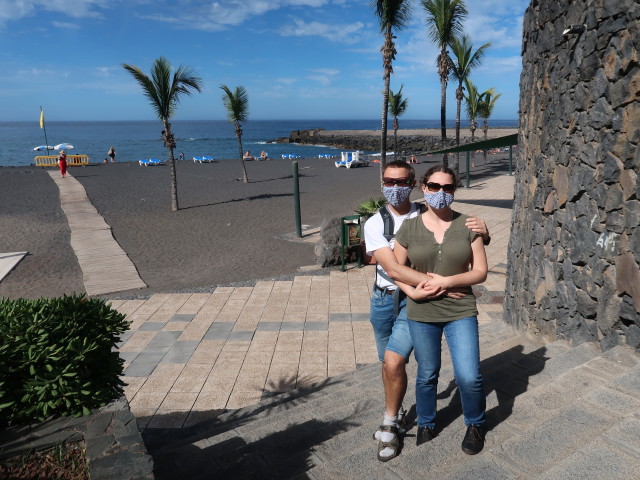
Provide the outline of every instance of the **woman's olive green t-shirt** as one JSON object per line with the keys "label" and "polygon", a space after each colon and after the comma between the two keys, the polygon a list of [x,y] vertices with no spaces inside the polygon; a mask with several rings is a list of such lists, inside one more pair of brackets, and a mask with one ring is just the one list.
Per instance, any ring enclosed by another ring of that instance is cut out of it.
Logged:
{"label": "woman's olive green t-shirt", "polygon": [[[406,248],[411,268],[423,273],[434,273],[444,276],[449,276],[469,271],[469,263],[472,255],[471,244],[477,234],[466,227],[465,223],[467,216],[454,211],[452,221],[445,233],[441,244],[437,243],[433,233],[425,227],[421,216],[405,220],[397,233],[395,241]],[[410,320],[422,322],[447,322],[478,315],[475,298],[469,286],[465,297],[458,299],[442,296],[435,299],[414,301],[410,298],[407,299],[407,315]]]}

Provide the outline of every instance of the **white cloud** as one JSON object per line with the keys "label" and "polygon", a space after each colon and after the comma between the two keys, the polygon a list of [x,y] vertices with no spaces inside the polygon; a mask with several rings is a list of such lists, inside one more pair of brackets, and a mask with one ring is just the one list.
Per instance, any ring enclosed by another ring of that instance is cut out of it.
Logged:
{"label": "white cloud", "polygon": [[95,75],[98,77],[108,78],[113,76],[114,72],[118,72],[122,69],[118,67],[95,67]]}
{"label": "white cloud", "polygon": [[320,8],[332,3],[340,5],[344,4],[346,0],[296,0],[227,0],[211,1],[197,0],[190,2],[182,2],[178,10],[174,10],[168,15],[144,15],[140,18],[179,24],[182,28],[186,28],[207,31],[218,31],[227,30],[232,27],[241,25],[253,18],[261,16],[271,11],[284,10],[293,7],[299,7]]}
{"label": "white cloud", "polygon": [[310,22],[306,22],[300,19],[293,19],[293,24],[286,25],[279,29],[278,33],[283,36],[295,36],[299,37],[316,36],[322,37],[334,42],[352,44],[361,41],[365,24],[359,21],[349,24],[327,24],[315,21]]}
{"label": "white cloud", "polygon": [[306,78],[313,81],[317,82],[327,87],[332,81],[334,77],[340,73],[340,71],[336,69],[324,68],[320,68],[318,69],[310,69],[309,71],[313,73],[312,75],[308,75]]}
{"label": "white cloud", "polygon": [[53,21],[52,24],[54,27],[62,29],[79,29],[80,27],[79,25],[67,22],[65,22]]}

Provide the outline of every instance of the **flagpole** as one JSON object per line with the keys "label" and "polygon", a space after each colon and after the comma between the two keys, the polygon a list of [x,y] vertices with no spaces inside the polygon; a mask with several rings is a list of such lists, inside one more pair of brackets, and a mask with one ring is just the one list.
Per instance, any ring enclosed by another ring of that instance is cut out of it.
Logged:
{"label": "flagpole", "polygon": [[49,156],[48,140],[47,139],[45,124],[44,119],[44,114],[43,109],[40,105],[41,112],[40,119],[40,127],[43,129],[45,138],[45,145],[47,153],[47,156]]}

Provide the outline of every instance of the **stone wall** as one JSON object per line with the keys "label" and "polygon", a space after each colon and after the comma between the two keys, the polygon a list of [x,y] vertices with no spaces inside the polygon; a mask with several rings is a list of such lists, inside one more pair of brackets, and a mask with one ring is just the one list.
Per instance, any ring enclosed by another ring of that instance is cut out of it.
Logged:
{"label": "stone wall", "polygon": [[[520,99],[520,134],[516,173],[517,177],[510,244],[505,304],[506,320],[522,328],[554,338],[568,338],[575,344],[595,340],[606,350],[619,343],[626,343],[640,351],[640,187],[638,180],[640,165],[640,33],[640,4],[635,0],[560,0],[552,2],[533,0],[524,16],[523,59]],[[563,35],[563,31],[570,24],[586,24],[584,33]]]}

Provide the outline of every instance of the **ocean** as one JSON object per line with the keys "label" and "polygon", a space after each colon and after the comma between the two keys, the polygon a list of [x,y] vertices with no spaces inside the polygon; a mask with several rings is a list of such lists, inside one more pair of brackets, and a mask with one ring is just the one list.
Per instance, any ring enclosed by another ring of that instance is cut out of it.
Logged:
{"label": "ocean", "polygon": [[[110,146],[114,146],[117,153],[116,161],[134,161],[151,158],[167,159],[167,151],[160,139],[163,123],[157,121],[111,121],[107,122],[69,121],[48,121],[45,125],[49,145],[54,146],[61,143],[71,143],[75,148],[66,153],[88,155],[92,163],[101,163],[106,156]],[[293,154],[309,158],[316,157],[320,154],[339,154],[339,150],[331,147],[288,144],[271,144],[266,143],[279,137],[288,137],[291,131],[319,128],[330,130],[380,130],[380,120],[251,120],[243,123],[243,148],[258,156],[263,149],[272,158],[280,158],[284,154]],[[234,126],[226,121],[196,121],[176,120],[171,122],[177,145],[175,156],[177,160],[179,152],[184,152],[184,159],[191,159],[195,156],[207,155],[218,158],[238,158],[238,149]],[[34,152],[33,148],[45,144],[44,130],[39,128],[37,117],[33,122],[0,122],[0,166],[27,166],[33,164],[35,155],[45,155],[47,152]],[[400,120],[400,129],[439,128],[439,120]],[[517,120],[490,120],[490,127],[517,128]],[[447,126],[452,129],[456,123],[451,122]],[[469,127],[463,122],[463,128]],[[389,127],[392,133],[390,118]]]}

